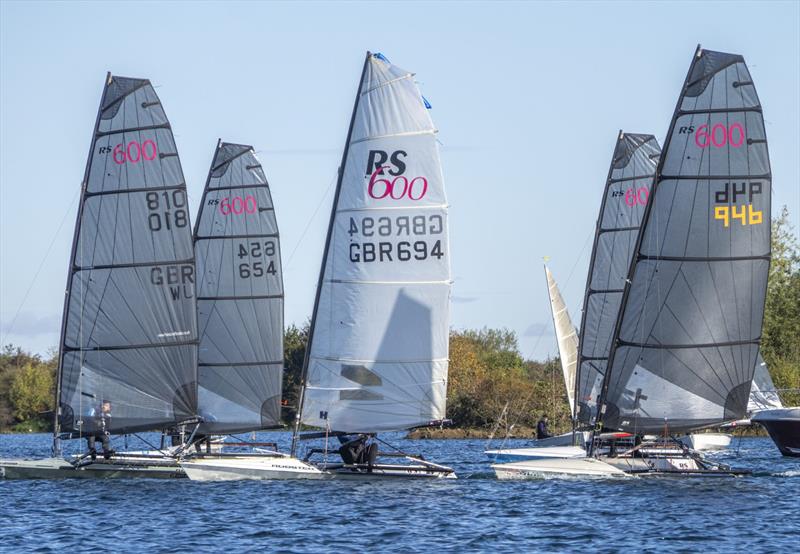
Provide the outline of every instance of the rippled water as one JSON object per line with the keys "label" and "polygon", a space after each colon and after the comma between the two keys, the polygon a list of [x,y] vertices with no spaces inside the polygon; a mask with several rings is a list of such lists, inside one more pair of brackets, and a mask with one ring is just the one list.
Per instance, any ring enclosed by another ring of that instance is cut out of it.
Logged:
{"label": "rippled water", "polygon": [[[688,550],[756,552],[797,551],[800,528],[800,459],[783,458],[768,438],[735,439],[732,450],[715,456],[728,464],[756,469],[754,477],[714,479],[671,479],[496,481],[483,454],[486,444],[483,440],[407,441],[396,435],[390,438],[394,445],[456,468],[459,480],[366,482],[330,481],[249,481],[218,483],[200,483],[187,480],[120,480],[0,481],[0,552],[44,552],[100,548],[128,552],[195,550],[213,551],[352,552],[377,551],[419,552],[454,551],[520,552],[566,550]],[[43,456],[49,449],[48,435],[0,435],[0,456]],[[289,433],[262,433],[259,440],[276,440],[284,450],[288,448]],[[524,446],[526,441],[508,441],[507,447]]]}

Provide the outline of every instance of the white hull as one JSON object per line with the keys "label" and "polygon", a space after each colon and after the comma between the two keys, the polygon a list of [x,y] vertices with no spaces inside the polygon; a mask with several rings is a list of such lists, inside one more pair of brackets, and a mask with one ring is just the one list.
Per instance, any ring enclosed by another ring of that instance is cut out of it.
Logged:
{"label": "white hull", "polygon": [[691,449],[698,451],[706,451],[723,450],[728,448],[732,439],[732,435],[723,433],[696,433],[684,436],[679,439],[682,443]]}
{"label": "white hull", "polygon": [[584,477],[614,478],[630,476],[625,472],[613,466],[594,458],[581,458],[541,459],[503,464],[495,464],[491,466],[500,480],[540,479],[555,478]]}
{"label": "white hull", "polygon": [[662,456],[634,457],[629,456],[592,458],[542,459],[492,465],[498,479],[504,480],[513,479],[536,479],[580,477],[611,478],[635,476],[700,476],[704,477],[715,476],[728,476],[742,474],[748,472],[723,469],[708,469],[701,466],[694,458],[680,455],[662,455]]}
{"label": "white hull", "polygon": [[301,479],[322,479],[328,477],[327,473],[312,465],[291,457],[254,455],[244,456],[206,457],[183,460],[180,464],[183,469],[191,480],[202,481]]}
{"label": "white hull", "polygon": [[13,479],[66,479],[149,478],[182,478],[186,476],[174,460],[161,458],[153,459],[141,459],[133,457],[105,460],[101,457],[94,462],[86,460],[78,466],[74,466],[62,458],[33,459],[0,459],[0,478]]}
{"label": "white hull", "polygon": [[552,446],[548,447],[537,447],[513,449],[490,450],[484,453],[494,462],[502,463],[505,462],[514,462],[546,458],[582,458],[586,456],[586,452],[583,448],[575,446]]}

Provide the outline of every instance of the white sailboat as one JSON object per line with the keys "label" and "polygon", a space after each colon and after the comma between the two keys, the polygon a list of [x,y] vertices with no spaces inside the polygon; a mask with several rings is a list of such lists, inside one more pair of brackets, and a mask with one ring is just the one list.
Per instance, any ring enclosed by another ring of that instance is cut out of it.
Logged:
{"label": "white sailboat", "polygon": [[[455,477],[452,469],[394,449],[386,451],[378,433],[431,425],[444,419],[447,384],[450,297],[451,281],[446,200],[435,128],[413,74],[389,62],[382,54],[367,53],[358,89],[339,174],[317,288],[304,367],[292,453],[296,452],[301,424],[322,430],[306,436],[335,438],[341,446],[331,452],[325,448],[310,448],[305,459],[324,458],[314,464],[335,477]],[[328,453],[342,458],[340,462],[327,462]]]}

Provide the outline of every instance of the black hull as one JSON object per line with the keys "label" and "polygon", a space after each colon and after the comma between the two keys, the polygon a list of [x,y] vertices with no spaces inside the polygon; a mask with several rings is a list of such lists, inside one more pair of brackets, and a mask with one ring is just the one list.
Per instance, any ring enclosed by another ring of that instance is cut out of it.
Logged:
{"label": "black hull", "polygon": [[795,457],[800,457],[800,419],[796,420],[783,419],[779,420],[759,419],[756,421],[763,426],[768,432],[773,441],[784,456]]}

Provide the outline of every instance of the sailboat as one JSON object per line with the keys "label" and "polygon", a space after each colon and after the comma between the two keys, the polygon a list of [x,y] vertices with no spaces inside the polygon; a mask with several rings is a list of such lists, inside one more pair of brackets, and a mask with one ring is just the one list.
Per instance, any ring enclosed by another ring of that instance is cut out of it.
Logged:
{"label": "sailboat", "polygon": [[[544,266],[549,298],[566,392],[571,414],[575,414],[576,373],[578,356],[578,338],[577,331],[571,320],[567,308],[556,282],[549,268]],[[585,431],[577,431],[532,441],[530,448],[521,448],[488,450],[484,452],[492,462],[505,462],[529,459],[540,457],[578,457],[585,456],[585,443],[592,433]]]}
{"label": "sailboat", "polygon": [[196,437],[201,437],[206,452],[188,452],[181,460],[181,466],[191,480],[212,480],[289,478],[318,478],[324,476],[320,470],[258,442],[222,443],[226,447],[251,447],[247,452],[210,452],[208,440],[212,435],[228,435],[281,427],[281,404],[283,371],[284,293],[278,227],[270,190],[264,171],[251,146],[224,142],[217,143],[206,183],[194,232],[198,280],[199,348],[198,361],[198,414],[200,421]]}
{"label": "sailboat", "polygon": [[[671,435],[711,427],[744,416],[759,348],[770,257],[770,168],[761,106],[743,56],[697,49],[681,91],[633,249],[634,253],[624,284],[594,416],[595,436],[587,459],[536,461],[493,466],[499,478],[534,477],[557,474],[590,475],[733,475],[741,472],[711,462],[687,450],[676,450]],[[630,433],[633,443],[618,449],[615,439],[603,445],[604,433]],[[659,444],[641,440],[650,433],[666,437]]]}
{"label": "sailboat", "polygon": [[195,295],[195,268],[186,187],[170,124],[150,80],[115,76],[107,74],[83,181],[68,275],[60,341],[52,458],[41,460],[0,460],[0,472],[7,478],[167,477],[184,476],[182,471],[166,452],[120,455],[108,450],[67,460],[61,457],[61,441],[96,435],[98,444],[103,437],[163,429],[193,421],[196,412],[197,334]]}
{"label": "sailboat", "polygon": [[[446,200],[435,128],[413,74],[389,62],[382,54],[368,52],[365,59],[340,168],[321,266],[302,376],[299,406],[291,451],[295,453],[300,438],[321,437],[338,440],[341,462],[327,462],[329,448],[310,449],[307,459],[319,453],[324,458],[315,465],[336,477],[454,477],[454,470],[393,448],[381,453],[379,445],[388,445],[376,434],[431,425],[444,419],[448,368],[449,306],[451,281]],[[299,434],[301,424],[322,430],[305,436]],[[412,464],[381,462],[385,458],[408,461]]]}

